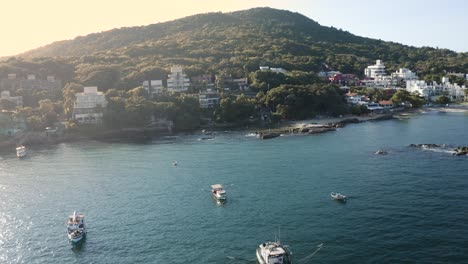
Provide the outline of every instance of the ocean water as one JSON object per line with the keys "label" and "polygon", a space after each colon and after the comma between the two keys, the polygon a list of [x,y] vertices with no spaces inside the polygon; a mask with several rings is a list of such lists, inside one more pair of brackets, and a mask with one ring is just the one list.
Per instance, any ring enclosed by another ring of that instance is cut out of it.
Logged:
{"label": "ocean water", "polygon": [[[248,132],[238,131],[218,132],[213,140],[199,140],[200,135],[182,135],[177,138],[156,140],[142,144],[124,143],[81,142],[31,149],[28,158],[19,161],[12,152],[0,155],[0,263],[255,263],[255,250],[258,244],[274,239],[280,227],[282,241],[291,246],[296,263],[468,263],[468,157],[454,157],[447,150],[410,148],[410,143],[436,143],[451,146],[468,145],[468,115],[461,113],[445,113],[429,112],[406,119],[349,125],[334,132],[318,135],[285,136],[264,141],[248,136]],[[65,219],[75,210],[85,214],[89,234],[81,247],[73,248],[67,242]],[[223,183],[228,193],[228,203],[218,205],[210,196],[210,184]],[[329,197],[333,190],[349,196],[347,204],[338,203]],[[388,155],[373,155],[378,148],[388,151]]]}

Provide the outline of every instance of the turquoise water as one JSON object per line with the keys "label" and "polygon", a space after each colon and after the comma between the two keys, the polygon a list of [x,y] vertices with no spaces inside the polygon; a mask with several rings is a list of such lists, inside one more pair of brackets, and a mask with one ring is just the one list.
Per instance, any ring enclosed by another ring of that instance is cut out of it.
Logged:
{"label": "turquoise water", "polygon": [[[246,136],[247,132],[219,132],[213,140],[198,140],[201,135],[189,135],[169,140],[156,140],[145,144],[85,142],[66,144],[30,150],[28,159],[19,160],[13,154],[2,154],[0,161],[0,263],[255,263],[255,249],[258,244],[275,238],[275,231],[281,226],[281,240],[290,245],[297,263],[465,263],[468,259],[468,172],[468,158],[452,156],[444,151],[415,149],[407,146],[412,143],[434,143],[458,145],[468,145],[468,116],[460,113],[441,114],[431,112],[408,119],[350,125],[335,132],[306,136],[286,136],[264,141]],[[75,210],[86,214],[89,233],[81,248],[71,249],[66,236],[66,217]],[[220,206],[210,197],[209,186],[216,183],[224,183],[229,197],[226,204]],[[348,203],[342,204],[331,200],[329,194],[334,190],[349,196]],[[376,149],[385,149],[390,153],[384,156],[374,155]],[[311,256],[321,242],[322,249]],[[179,162],[177,167],[171,165],[175,159]]]}

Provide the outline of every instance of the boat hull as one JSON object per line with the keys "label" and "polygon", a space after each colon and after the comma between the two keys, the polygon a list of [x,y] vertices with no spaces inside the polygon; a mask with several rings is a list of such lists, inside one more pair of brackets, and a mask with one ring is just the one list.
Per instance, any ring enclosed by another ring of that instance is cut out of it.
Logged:
{"label": "boat hull", "polygon": [[259,247],[258,249],[257,247],[256,252],[257,262],[260,264],[267,264],[267,263],[263,258],[261,255]]}
{"label": "boat hull", "polygon": [[73,236],[69,234],[68,236],[70,243],[75,244],[77,244],[81,242],[85,239],[86,234],[85,232],[82,234],[77,236]]}

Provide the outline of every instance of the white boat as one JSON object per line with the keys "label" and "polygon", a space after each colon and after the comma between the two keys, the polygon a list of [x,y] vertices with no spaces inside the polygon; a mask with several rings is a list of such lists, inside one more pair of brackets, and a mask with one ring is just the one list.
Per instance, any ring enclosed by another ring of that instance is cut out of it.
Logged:
{"label": "white boat", "polygon": [[260,264],[292,264],[293,262],[292,257],[292,253],[287,246],[282,245],[280,241],[275,242],[268,242],[261,244],[257,247],[256,253],[257,259]]}
{"label": "white boat", "polygon": [[74,211],[72,216],[71,214],[68,219],[67,228],[68,237],[70,242],[73,243],[77,243],[81,241],[86,235],[86,227],[84,221],[84,214],[77,214]]}
{"label": "white boat", "polygon": [[215,185],[211,185],[212,191],[211,191],[214,198],[218,200],[218,201],[222,201],[227,199],[227,195],[226,192],[221,184],[213,184]]}
{"label": "white boat", "polygon": [[17,147],[16,150],[16,154],[18,158],[22,158],[26,156],[27,155],[27,151],[25,146],[19,146],[21,147]]}
{"label": "white boat", "polygon": [[347,197],[346,196],[339,193],[333,192],[330,194],[332,198],[339,201],[346,202]]}

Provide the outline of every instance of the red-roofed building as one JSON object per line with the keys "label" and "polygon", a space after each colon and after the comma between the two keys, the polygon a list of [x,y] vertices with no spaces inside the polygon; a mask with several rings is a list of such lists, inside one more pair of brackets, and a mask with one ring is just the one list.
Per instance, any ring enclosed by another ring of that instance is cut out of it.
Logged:
{"label": "red-roofed building", "polygon": [[383,101],[379,101],[379,105],[385,108],[386,109],[393,108],[394,106],[392,101],[390,100],[381,100]]}

